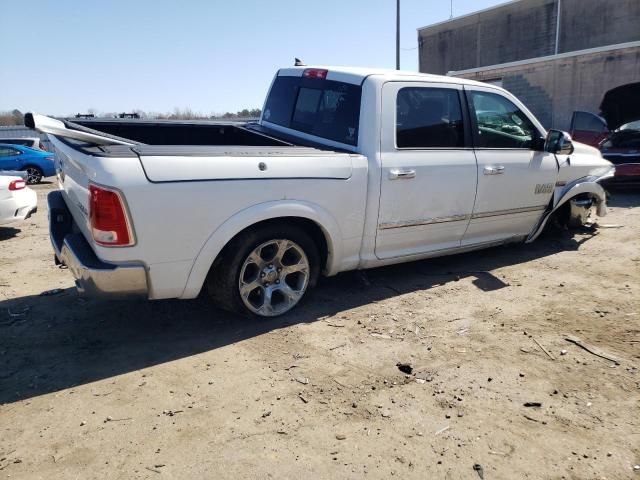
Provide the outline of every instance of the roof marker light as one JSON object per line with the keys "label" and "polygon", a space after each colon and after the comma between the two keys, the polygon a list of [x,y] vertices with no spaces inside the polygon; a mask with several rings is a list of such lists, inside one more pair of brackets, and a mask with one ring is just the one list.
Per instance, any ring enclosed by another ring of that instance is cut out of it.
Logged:
{"label": "roof marker light", "polygon": [[326,79],[327,73],[328,75],[328,70],[324,69],[308,68],[310,69],[305,69],[303,72],[303,77],[307,78],[322,79]]}

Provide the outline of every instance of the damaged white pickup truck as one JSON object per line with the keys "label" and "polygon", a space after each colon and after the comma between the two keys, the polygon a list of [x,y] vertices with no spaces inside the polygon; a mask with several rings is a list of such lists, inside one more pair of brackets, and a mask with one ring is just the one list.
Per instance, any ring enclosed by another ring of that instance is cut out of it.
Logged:
{"label": "damaged white pickup truck", "polygon": [[26,125],[48,134],[58,153],[60,189],[49,195],[50,233],[57,261],[65,263],[73,273],[80,293],[95,295],[142,295],[150,299],[195,298],[205,288],[217,305],[235,312],[264,317],[284,314],[296,306],[320,276],[478,249],[510,242],[534,240],[551,217],[571,225],[581,224],[593,206],[599,215],[606,214],[606,196],[598,181],[613,175],[613,167],[596,149],[573,142],[561,131],[546,131],[526,107],[507,91],[490,85],[448,77],[386,70],[321,67],[299,67],[279,69],[272,84],[259,122],[247,123],[86,120],[80,125],[33,114],[27,114]]}

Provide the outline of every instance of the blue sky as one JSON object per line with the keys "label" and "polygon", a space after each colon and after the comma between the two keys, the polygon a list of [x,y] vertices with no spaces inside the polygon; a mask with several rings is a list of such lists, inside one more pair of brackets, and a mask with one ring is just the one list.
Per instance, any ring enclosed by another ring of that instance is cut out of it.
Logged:
{"label": "blue sky", "polygon": [[[277,68],[290,65],[296,56],[311,64],[368,66],[395,68],[395,0],[180,0],[112,0],[98,1],[76,0],[0,0],[2,16],[0,35],[3,66],[0,70],[0,111],[14,108],[54,115],[68,115],[93,109],[104,112],[129,111],[136,109],[157,112],[171,111],[177,107],[204,113],[235,111],[245,108],[261,107],[272,77]],[[403,49],[401,59],[403,69],[418,70],[416,28],[448,19],[450,15],[450,0],[402,0],[401,42]],[[458,16],[498,4],[505,0],[453,0],[453,14]]]}

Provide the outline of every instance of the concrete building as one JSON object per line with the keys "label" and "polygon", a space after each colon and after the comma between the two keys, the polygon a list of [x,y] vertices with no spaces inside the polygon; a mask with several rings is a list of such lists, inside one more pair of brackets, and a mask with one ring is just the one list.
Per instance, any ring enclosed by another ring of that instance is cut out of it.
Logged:
{"label": "concrete building", "polygon": [[[498,84],[515,94],[527,105],[546,127],[568,129],[573,111],[601,112],[601,103],[606,92],[622,85],[637,83],[637,88],[628,90],[631,94],[626,106],[640,112],[640,0],[516,0],[488,9],[418,29],[419,63],[421,72],[450,75]],[[635,114],[624,111],[620,118]]]}

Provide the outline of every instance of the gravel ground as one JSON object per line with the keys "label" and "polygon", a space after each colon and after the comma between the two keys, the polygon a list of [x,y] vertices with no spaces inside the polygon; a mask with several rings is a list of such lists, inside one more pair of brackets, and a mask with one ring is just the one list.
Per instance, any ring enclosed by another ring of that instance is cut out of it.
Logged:
{"label": "gravel ground", "polygon": [[[640,195],[616,193],[612,196],[610,216],[600,220],[600,229],[546,234],[532,245],[519,245],[343,275],[323,280],[303,307],[285,318],[250,323],[214,309],[205,301],[120,302],[77,298],[70,273],[54,266],[48,238],[45,197],[53,184],[39,185],[40,211],[28,221],[0,229],[0,478],[222,478],[333,479],[337,478],[596,479],[640,478],[633,466],[640,464],[640,274]],[[568,334],[578,338],[601,358],[566,340]],[[51,289],[62,289],[57,295],[39,295]]]}

